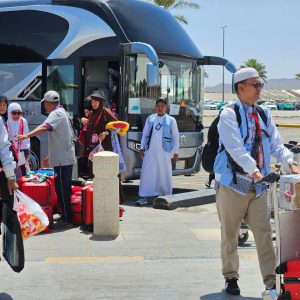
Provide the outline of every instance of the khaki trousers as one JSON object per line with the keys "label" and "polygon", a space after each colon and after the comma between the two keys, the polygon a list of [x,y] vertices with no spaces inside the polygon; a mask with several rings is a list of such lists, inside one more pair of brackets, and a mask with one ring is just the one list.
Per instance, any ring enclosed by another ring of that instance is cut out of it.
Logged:
{"label": "khaki trousers", "polygon": [[221,248],[222,272],[225,278],[239,278],[238,270],[239,268],[239,259],[237,250],[238,244],[238,236],[242,221],[243,219],[253,233],[256,244],[261,274],[264,282],[267,288],[272,287],[275,283],[275,269],[276,263],[275,254],[272,241],[272,231],[270,223],[269,212],[267,204],[267,192],[263,193],[261,196],[256,198],[255,194],[252,192],[244,196],[221,184],[216,194],[216,198],[218,214],[221,225]]}

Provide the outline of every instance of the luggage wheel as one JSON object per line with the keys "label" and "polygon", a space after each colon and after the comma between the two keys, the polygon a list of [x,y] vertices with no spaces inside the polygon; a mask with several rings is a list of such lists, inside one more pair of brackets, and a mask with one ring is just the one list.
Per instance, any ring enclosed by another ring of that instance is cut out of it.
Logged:
{"label": "luggage wheel", "polygon": [[244,229],[240,229],[240,231],[238,239],[238,245],[240,246],[246,243],[249,237],[249,235],[248,230]]}

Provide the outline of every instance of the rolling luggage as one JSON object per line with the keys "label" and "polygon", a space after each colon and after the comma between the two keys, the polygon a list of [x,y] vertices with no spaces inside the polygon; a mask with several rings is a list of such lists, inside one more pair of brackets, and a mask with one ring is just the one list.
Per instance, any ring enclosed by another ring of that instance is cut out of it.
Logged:
{"label": "rolling luggage", "polygon": [[80,192],[76,192],[71,196],[72,212],[72,224],[77,225],[82,225],[82,193]]}
{"label": "rolling luggage", "polygon": [[3,225],[2,238],[3,256],[12,269],[12,270],[16,272],[20,272],[23,270],[25,262],[24,249],[22,234],[21,227],[16,212],[11,209],[5,202],[2,210],[2,218]]}
{"label": "rolling luggage", "polygon": [[83,226],[85,230],[92,231],[93,229],[93,186],[89,185],[82,189],[82,216]]}
{"label": "rolling luggage", "polygon": [[27,195],[35,201],[42,206],[50,205],[53,206],[55,205],[57,200],[55,200],[54,193],[54,189],[53,182],[49,179],[44,180],[46,181],[41,182],[34,180],[27,179],[29,180],[27,180],[22,178],[21,183],[19,186],[20,191],[21,191]]}
{"label": "rolling luggage", "polygon": [[277,273],[282,274],[282,293],[279,297],[278,299],[295,300],[300,300],[300,259],[294,259],[296,260],[291,260],[285,263],[283,263],[276,269]]}
{"label": "rolling luggage", "polygon": [[47,228],[42,232],[51,232],[53,224],[53,209],[52,205],[43,205],[45,206],[41,206],[41,207],[47,216],[49,220],[49,226],[47,226]]}

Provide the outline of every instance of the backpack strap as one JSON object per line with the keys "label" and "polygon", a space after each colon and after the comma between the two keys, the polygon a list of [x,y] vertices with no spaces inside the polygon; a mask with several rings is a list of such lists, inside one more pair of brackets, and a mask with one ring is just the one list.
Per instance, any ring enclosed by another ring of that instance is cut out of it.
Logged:
{"label": "backpack strap", "polygon": [[265,113],[265,112],[261,106],[257,105],[256,108],[256,110],[260,116],[264,123],[267,128],[267,120],[268,122],[267,117]]}

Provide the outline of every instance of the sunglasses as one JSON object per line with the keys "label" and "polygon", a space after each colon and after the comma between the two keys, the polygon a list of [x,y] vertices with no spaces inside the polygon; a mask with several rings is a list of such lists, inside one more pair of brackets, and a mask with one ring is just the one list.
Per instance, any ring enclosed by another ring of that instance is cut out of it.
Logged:
{"label": "sunglasses", "polygon": [[14,115],[22,115],[22,112],[18,111],[12,111],[11,114]]}
{"label": "sunglasses", "polygon": [[260,83],[259,82],[255,83],[245,83],[245,85],[250,85],[254,87],[256,89],[262,89],[264,87],[264,83]]}

